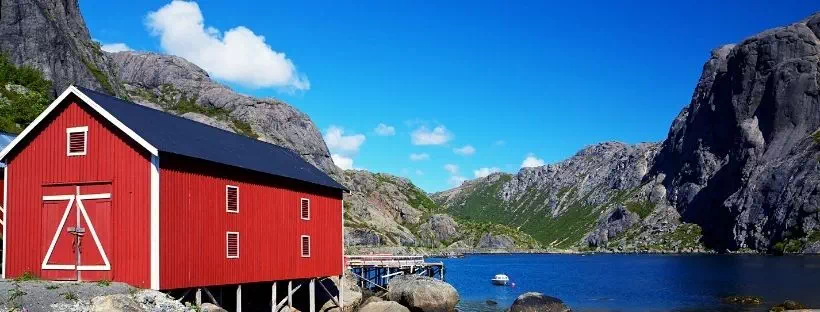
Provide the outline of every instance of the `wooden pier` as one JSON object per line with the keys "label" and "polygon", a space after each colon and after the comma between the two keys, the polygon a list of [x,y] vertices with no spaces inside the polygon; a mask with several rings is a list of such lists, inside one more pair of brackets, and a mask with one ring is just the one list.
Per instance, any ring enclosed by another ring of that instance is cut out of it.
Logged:
{"label": "wooden pier", "polygon": [[345,257],[348,270],[355,276],[360,287],[376,291],[381,290],[386,290],[391,278],[401,275],[415,275],[426,276],[439,279],[444,281],[445,275],[444,263],[440,262],[425,262],[423,256],[397,256],[386,254],[378,255],[349,255]]}

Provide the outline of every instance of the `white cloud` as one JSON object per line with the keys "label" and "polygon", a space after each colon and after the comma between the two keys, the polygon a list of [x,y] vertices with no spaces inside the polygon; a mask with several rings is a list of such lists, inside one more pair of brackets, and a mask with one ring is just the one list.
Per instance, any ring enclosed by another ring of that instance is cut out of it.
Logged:
{"label": "white cloud", "polygon": [[365,135],[361,134],[344,135],[344,129],[336,126],[330,126],[326,132],[324,138],[330,150],[335,153],[347,154],[356,153],[359,149],[366,139]]}
{"label": "white cloud", "polygon": [[338,154],[332,154],[331,157],[335,165],[341,169],[346,170],[353,169],[353,159],[348,157],[343,156]]}
{"label": "white cloud", "polygon": [[500,169],[496,167],[486,168],[488,167],[484,167],[473,171],[474,173],[475,178],[482,178],[494,173],[500,172]]}
{"label": "white cloud", "polygon": [[453,134],[443,126],[437,126],[431,130],[425,126],[421,126],[412,132],[411,135],[412,144],[417,145],[442,145],[448,142],[453,139]]}
{"label": "white cloud", "polygon": [[125,51],[129,51],[133,50],[124,43],[110,43],[108,44],[102,44],[101,46],[101,50],[111,53],[113,53]]}
{"label": "white cloud", "polygon": [[237,26],[224,32],[204,24],[204,18],[197,3],[185,1],[174,1],[148,14],[145,21],[152,34],[160,38],[160,45],[164,51],[184,58],[200,66],[216,78],[253,88],[276,87],[291,90],[308,90],[311,86],[306,76],[298,72],[293,62],[283,53],[273,50],[264,37],[243,26]]}
{"label": "white cloud", "polygon": [[459,170],[459,168],[457,165],[453,164],[445,164],[444,167],[444,169],[448,172],[453,175],[457,174]]}
{"label": "white cloud", "polygon": [[536,157],[534,154],[531,153],[526,156],[521,165],[521,168],[537,167],[544,166],[545,164],[544,160]]}
{"label": "white cloud", "polygon": [[455,148],[453,149],[454,153],[458,154],[459,155],[468,156],[473,155],[476,151],[476,150],[473,146],[469,145],[466,145],[460,148]]}
{"label": "white cloud", "polygon": [[429,160],[430,158],[429,154],[425,153],[413,153],[409,155],[409,159],[412,161],[418,161]]}
{"label": "white cloud", "polygon": [[395,127],[387,125],[383,123],[380,123],[374,130],[375,133],[380,136],[391,136],[395,135]]}
{"label": "white cloud", "polygon": [[417,170],[419,169],[415,170],[416,175],[421,176],[425,175],[423,174],[425,173],[421,170]]}
{"label": "white cloud", "polygon": [[453,186],[459,186],[464,182],[468,180],[464,177],[457,175],[453,175],[448,179],[448,183]]}

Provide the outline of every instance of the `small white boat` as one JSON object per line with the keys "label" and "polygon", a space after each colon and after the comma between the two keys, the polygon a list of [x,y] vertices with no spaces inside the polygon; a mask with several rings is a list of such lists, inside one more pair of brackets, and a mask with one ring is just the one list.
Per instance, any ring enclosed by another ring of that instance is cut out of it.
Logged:
{"label": "small white boat", "polygon": [[492,283],[496,285],[505,285],[509,282],[509,278],[507,275],[503,274],[496,274],[491,280]]}

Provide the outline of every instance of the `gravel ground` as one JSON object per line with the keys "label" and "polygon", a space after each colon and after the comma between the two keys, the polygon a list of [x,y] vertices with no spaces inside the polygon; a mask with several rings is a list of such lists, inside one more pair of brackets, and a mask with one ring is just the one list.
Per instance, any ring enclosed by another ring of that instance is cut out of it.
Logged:
{"label": "gravel ground", "polygon": [[1,309],[6,311],[23,308],[27,311],[35,312],[42,311],[52,311],[56,309],[50,306],[53,304],[63,304],[72,305],[77,301],[90,301],[91,298],[98,296],[114,294],[128,294],[131,287],[125,284],[119,283],[111,283],[107,285],[99,283],[56,282],[44,281],[22,281],[18,282],[11,280],[0,280],[0,299]]}
{"label": "gravel ground", "polygon": [[0,280],[0,311],[24,311],[28,312],[55,311],[85,312],[90,310],[92,299],[96,297],[120,294],[128,295],[124,300],[134,302],[143,308],[143,311],[186,311],[191,310],[162,293],[154,291],[137,289],[122,283],[89,283],[38,281],[26,281]]}

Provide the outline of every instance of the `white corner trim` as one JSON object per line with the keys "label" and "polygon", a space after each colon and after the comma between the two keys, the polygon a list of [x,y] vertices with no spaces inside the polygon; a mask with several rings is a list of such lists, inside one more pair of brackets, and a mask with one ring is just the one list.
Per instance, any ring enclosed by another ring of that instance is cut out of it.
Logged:
{"label": "white corner trim", "polygon": [[4,170],[3,191],[3,227],[2,234],[3,232],[2,253],[2,273],[0,274],[0,278],[6,279],[7,255],[7,219],[8,211],[7,207],[8,199],[8,178],[9,164],[7,163]]}
{"label": "white corner trim", "polygon": [[70,86],[58,97],[28,126],[5,148],[0,153],[0,159],[5,159],[7,155],[43,121],[47,118],[68,95],[74,94],[98,113],[131,138],[153,155],[158,156],[158,149],[149,143],[129,128],[75,87]]}
{"label": "white corner trim", "polygon": [[[311,208],[310,199],[308,198],[301,198],[299,204],[299,214],[301,219],[304,220],[310,220],[311,214]],[[303,217],[302,214],[302,202],[305,202],[303,201],[307,201],[307,218]]]}
{"label": "white corner trim", "polygon": [[[81,127],[74,127],[66,129],[66,150],[67,156],[83,156],[87,155],[88,149],[88,126],[83,126]],[[83,133],[83,148],[82,152],[71,152],[71,133]]]}
{"label": "white corner trim", "polygon": [[159,160],[159,156],[151,155],[150,182],[150,287],[154,290],[159,290],[160,284],[160,213],[159,209],[160,187],[159,171],[160,165]]}
{"label": "white corner trim", "polygon": [[[309,235],[301,235],[299,242],[299,246],[300,254],[302,258],[310,258],[312,249],[311,243],[311,239]],[[305,255],[303,252],[303,244],[304,238],[307,238],[308,244],[308,253]]]}
{"label": "white corner trim", "polygon": [[[240,236],[239,232],[235,232],[229,231],[227,232],[226,233],[226,258],[229,259],[238,259],[240,256]],[[229,252],[229,238],[231,234],[235,234],[236,236],[237,246],[237,251],[236,256],[231,256]]]}
{"label": "white corner trim", "polygon": [[[227,213],[233,213],[238,214],[240,210],[240,190],[238,186],[230,185],[226,185],[225,190],[225,209]],[[229,210],[228,206],[228,201],[229,189],[233,189],[232,188],[236,190],[236,197],[237,195],[236,204],[236,211],[233,211]]]}

